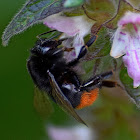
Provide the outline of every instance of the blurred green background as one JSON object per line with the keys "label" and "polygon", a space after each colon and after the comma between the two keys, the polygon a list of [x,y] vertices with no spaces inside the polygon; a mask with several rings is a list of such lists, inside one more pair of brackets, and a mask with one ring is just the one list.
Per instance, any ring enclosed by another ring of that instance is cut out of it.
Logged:
{"label": "blurred green background", "polygon": [[[34,44],[37,35],[43,32],[47,29],[44,25],[35,25],[23,33],[15,36],[11,39],[7,47],[0,46],[0,62],[1,66],[0,71],[0,95],[1,93],[0,102],[0,139],[3,140],[48,140],[48,137],[46,135],[46,124],[36,112],[33,105],[34,86],[30,77],[27,71],[26,62],[29,56],[29,50]],[[91,111],[96,119],[94,118],[92,124],[97,130],[100,134],[100,137],[97,138],[103,140],[121,140],[125,139],[130,140],[140,140],[139,130],[140,132],[140,115],[139,111],[134,104],[132,104],[124,94],[119,90],[111,90],[100,91],[106,93],[100,96],[102,97],[95,103],[95,105]],[[14,15],[15,15],[25,2],[25,0],[0,0],[0,12],[1,16],[0,21],[0,36],[2,36],[2,33]],[[51,116],[50,120],[56,124],[61,124],[65,122],[68,118],[66,114],[55,106],[55,113]],[[73,120],[73,124],[77,122],[72,119]],[[0,42],[1,45],[1,39]]]}
{"label": "blurred green background", "polygon": [[[44,31],[46,27],[38,25],[37,26],[27,30],[22,34],[16,36],[10,40],[8,47],[2,47],[0,39],[0,62],[1,66],[0,71],[0,95],[1,93],[0,102],[0,139],[3,140],[38,140],[42,139],[46,137],[45,131],[45,127],[42,120],[40,118],[36,113],[33,104],[33,84],[31,79],[27,72],[26,63],[27,59],[29,56],[29,49],[33,46],[36,39],[35,36]],[[0,16],[1,14],[0,23],[1,23],[0,28],[0,36],[2,36],[2,33],[10,21],[13,16],[15,15],[25,2],[25,0],[0,0]]]}
{"label": "blurred green background", "polygon": [[[7,47],[2,46],[2,42],[0,39],[0,62],[1,66],[0,71],[0,92],[1,96],[0,101],[0,139],[5,140],[48,140],[46,132],[46,121],[44,121],[36,111],[33,104],[34,92],[34,85],[27,70],[26,63],[28,58],[30,54],[30,50],[34,45],[36,40],[36,36],[41,33],[45,32],[48,28],[43,25],[39,24],[30,28],[23,33],[15,36],[11,39]],[[1,17],[0,22],[1,23],[0,30],[0,36],[2,36],[2,33],[13,17],[22,7],[26,0],[0,0],[0,13]],[[68,116],[60,109],[55,105],[54,105],[56,109],[55,113],[50,117],[50,121],[56,124],[60,124],[64,122],[68,119]]]}

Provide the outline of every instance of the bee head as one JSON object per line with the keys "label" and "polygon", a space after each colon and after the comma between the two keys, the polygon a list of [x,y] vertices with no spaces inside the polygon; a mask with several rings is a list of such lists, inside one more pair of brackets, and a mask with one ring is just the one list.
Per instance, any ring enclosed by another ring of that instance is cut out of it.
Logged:
{"label": "bee head", "polygon": [[46,55],[50,50],[54,50],[56,48],[58,48],[56,47],[60,45],[59,41],[53,40],[47,40],[49,41],[42,40],[38,40],[36,43],[35,47],[31,49],[31,53],[37,55]]}

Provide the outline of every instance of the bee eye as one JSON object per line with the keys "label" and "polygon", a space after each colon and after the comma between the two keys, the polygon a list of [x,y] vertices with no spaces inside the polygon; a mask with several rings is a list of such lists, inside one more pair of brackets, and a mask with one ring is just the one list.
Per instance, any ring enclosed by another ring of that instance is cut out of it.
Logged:
{"label": "bee eye", "polygon": [[50,47],[42,47],[41,49],[43,54],[45,54],[49,49],[50,51]]}
{"label": "bee eye", "polygon": [[42,55],[46,53],[46,52],[52,48],[48,47],[43,47],[39,45],[31,49],[31,53],[34,54],[42,54]]}

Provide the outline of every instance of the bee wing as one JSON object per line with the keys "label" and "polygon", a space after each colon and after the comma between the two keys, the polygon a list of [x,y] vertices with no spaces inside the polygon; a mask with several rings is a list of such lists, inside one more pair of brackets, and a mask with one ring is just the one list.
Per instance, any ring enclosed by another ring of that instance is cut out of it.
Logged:
{"label": "bee wing", "polygon": [[42,117],[45,119],[49,117],[49,115],[53,112],[53,108],[49,100],[49,98],[45,92],[41,91],[36,87],[35,86],[34,95],[34,106],[36,110],[41,116]]}
{"label": "bee wing", "polygon": [[86,126],[86,124],[81,118],[75,111],[68,99],[66,98],[61,90],[58,85],[54,77],[49,70],[48,72],[47,70],[50,81],[50,83],[54,90],[54,92],[52,92],[52,95],[56,101],[58,105],[62,107],[63,110],[64,108],[64,112],[65,111],[71,115],[78,121],[81,123],[85,124]]}

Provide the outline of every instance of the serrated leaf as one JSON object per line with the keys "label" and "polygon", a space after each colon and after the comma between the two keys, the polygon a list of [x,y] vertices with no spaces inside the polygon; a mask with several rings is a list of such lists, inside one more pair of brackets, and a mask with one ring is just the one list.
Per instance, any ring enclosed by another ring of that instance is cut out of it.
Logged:
{"label": "serrated leaf", "polygon": [[127,69],[123,66],[120,71],[120,76],[119,76],[121,81],[125,88],[125,89],[129,95],[134,101],[139,108],[140,108],[140,87],[136,88],[133,88],[133,80],[128,76]]}
{"label": "serrated leaf", "polygon": [[58,13],[64,10],[63,4],[64,4],[65,0],[29,0],[23,7],[19,12],[12,20],[5,30],[4,33],[2,37],[3,45],[5,46],[7,45],[10,38],[15,35],[25,30],[29,27],[41,21],[48,16]]}

